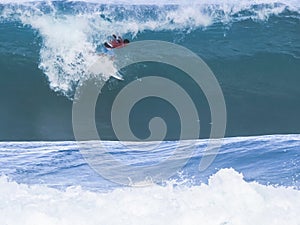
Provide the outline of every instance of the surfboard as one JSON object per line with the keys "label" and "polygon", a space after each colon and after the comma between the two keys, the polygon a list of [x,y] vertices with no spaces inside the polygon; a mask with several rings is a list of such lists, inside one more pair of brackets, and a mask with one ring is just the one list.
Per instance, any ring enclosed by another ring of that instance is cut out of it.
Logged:
{"label": "surfboard", "polygon": [[124,80],[123,75],[119,72],[115,72],[117,73],[110,75],[113,77],[119,80],[123,80],[122,81]]}

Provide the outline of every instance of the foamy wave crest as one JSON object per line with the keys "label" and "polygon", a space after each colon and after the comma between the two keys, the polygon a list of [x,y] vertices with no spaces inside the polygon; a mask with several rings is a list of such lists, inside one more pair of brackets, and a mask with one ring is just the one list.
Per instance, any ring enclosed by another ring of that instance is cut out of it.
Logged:
{"label": "foamy wave crest", "polygon": [[[294,0],[287,0],[280,2],[272,0],[240,1],[218,0],[210,1],[206,0],[201,2],[191,1],[184,2],[180,1],[157,1],[149,2],[142,0],[133,3],[128,0],[113,0],[107,6],[107,2],[89,1],[84,2],[80,1],[49,1],[45,2],[5,0],[0,0],[0,19],[5,20],[18,20],[38,31],[43,41],[40,52],[39,68],[45,73],[53,90],[61,92],[70,97],[81,79],[85,79],[89,77],[88,69],[97,59],[96,49],[113,33],[133,38],[140,32],[147,30],[156,31],[167,30],[171,31],[178,30],[187,33],[199,28],[205,28],[215,23],[229,24],[235,21],[246,20],[266,20],[272,15],[282,15],[286,10],[295,11],[298,17],[300,6],[299,2]],[[107,74],[107,70],[114,71],[112,63],[108,61],[109,65],[103,64],[103,74],[99,77],[103,80],[107,80],[111,74]]]}
{"label": "foamy wave crest", "polygon": [[[162,0],[164,1],[157,0],[153,0],[149,1],[145,0],[137,0],[133,2],[129,0],[111,0],[108,2],[104,0],[68,0],[65,2],[85,2],[90,3],[109,4],[116,5],[114,4],[133,5],[176,5],[207,4],[229,4],[236,5],[243,4],[241,5],[250,4],[250,5],[257,4],[269,4],[280,3],[288,5],[298,5],[299,7],[299,1],[295,0],[279,0],[281,1],[275,0],[203,0],[200,2],[196,0],[188,0],[184,1],[178,0]],[[35,2],[39,2],[41,1],[31,0],[1,0],[0,2],[1,4],[22,3]],[[52,1],[47,1],[50,2]]]}
{"label": "foamy wave crest", "polygon": [[52,225],[56,224],[65,225],[120,224],[127,225],[153,224],[196,225],[204,223],[208,225],[235,224],[251,225],[256,224],[271,224],[296,225],[300,223],[298,212],[300,205],[300,192],[290,188],[266,186],[254,182],[248,183],[243,180],[243,176],[232,169],[222,169],[210,178],[208,185],[204,184],[197,186],[174,186],[172,182],[165,186],[151,186],[144,188],[122,188],[103,193],[91,192],[83,190],[79,187],[72,187],[62,191],[38,185],[30,186],[7,181],[7,177],[1,177],[0,182],[0,216],[2,224],[17,225]]}

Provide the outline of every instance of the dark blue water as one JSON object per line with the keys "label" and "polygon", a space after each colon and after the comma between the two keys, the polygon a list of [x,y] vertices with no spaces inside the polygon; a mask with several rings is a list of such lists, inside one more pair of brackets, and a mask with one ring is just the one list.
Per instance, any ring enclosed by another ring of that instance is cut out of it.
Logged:
{"label": "dark blue water", "polygon": [[[176,180],[178,183],[183,182],[188,186],[208,182],[208,178],[223,168],[232,168],[237,171],[243,173],[244,179],[248,182],[255,181],[265,185],[277,185],[289,187],[300,188],[299,184],[300,174],[299,163],[300,159],[299,150],[299,135],[274,135],[270,136],[265,136],[230,138],[224,139],[223,144],[212,164],[204,171],[199,171],[199,164],[207,144],[207,140],[199,141],[186,141],[185,146],[196,146],[195,150],[190,158],[186,155],[188,161],[180,170],[167,180]],[[93,170],[81,154],[82,147],[74,142],[2,142],[0,148],[0,162],[1,172],[6,175],[11,179],[19,183],[34,184],[43,184],[60,189],[64,189],[70,186],[80,186],[85,189],[97,191],[105,191],[125,186],[116,183]],[[107,153],[112,154],[114,158],[122,161],[122,163],[131,165],[138,164],[142,168],[155,163],[165,163],[160,160],[169,155],[171,150],[177,146],[172,142],[167,142],[156,148],[155,152],[147,151],[145,147],[153,146],[157,143],[133,143],[130,145],[131,149],[127,149],[126,146],[121,147],[114,141],[105,143]],[[140,151],[133,151],[136,147]],[[93,149],[93,144],[88,146]],[[172,163],[175,165],[175,159]],[[144,180],[136,180],[139,182]]]}

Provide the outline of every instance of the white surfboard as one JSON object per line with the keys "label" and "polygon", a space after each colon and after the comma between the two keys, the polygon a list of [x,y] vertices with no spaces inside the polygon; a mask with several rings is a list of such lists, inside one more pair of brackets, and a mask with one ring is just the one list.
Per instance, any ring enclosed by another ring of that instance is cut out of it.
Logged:
{"label": "white surfboard", "polygon": [[117,73],[110,75],[113,77],[119,80],[122,80],[123,82],[124,79],[121,73],[119,72],[115,72]]}

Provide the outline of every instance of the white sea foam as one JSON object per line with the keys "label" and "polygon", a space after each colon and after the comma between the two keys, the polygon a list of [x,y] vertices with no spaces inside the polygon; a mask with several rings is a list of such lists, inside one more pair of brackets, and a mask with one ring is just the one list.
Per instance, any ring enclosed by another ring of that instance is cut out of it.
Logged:
{"label": "white sea foam", "polygon": [[[166,4],[173,5],[185,5],[198,4],[196,5],[203,4],[218,4],[222,5],[226,4],[237,5],[242,5],[249,4],[247,5],[260,4],[271,4],[280,3],[284,4],[289,5],[299,6],[300,4],[298,0],[243,0],[200,0],[202,1],[194,0],[184,0],[186,1],[178,0],[150,0],[152,1],[144,0],[135,0],[134,2],[129,0],[110,0],[109,2],[105,0],[66,0],[69,2],[84,2],[93,3],[106,4],[110,4],[141,5],[168,5]],[[38,2],[42,2],[42,0],[1,0],[0,3],[4,4],[15,3]]]}
{"label": "white sea foam", "polygon": [[254,224],[267,225],[271,224],[290,225],[298,225],[300,221],[298,210],[300,206],[300,192],[291,188],[266,186],[253,182],[245,182],[242,175],[231,169],[222,169],[210,178],[208,185],[203,184],[190,187],[182,186],[174,186],[171,181],[167,186],[150,186],[143,188],[122,188],[104,193],[91,192],[83,190],[79,187],[72,187],[62,191],[38,185],[30,186],[7,181],[6,177],[0,177],[0,216],[1,224],[6,225],[81,225],[122,224],[135,225],[166,224],[191,225],[195,224],[216,225],[224,224],[241,225]]}

